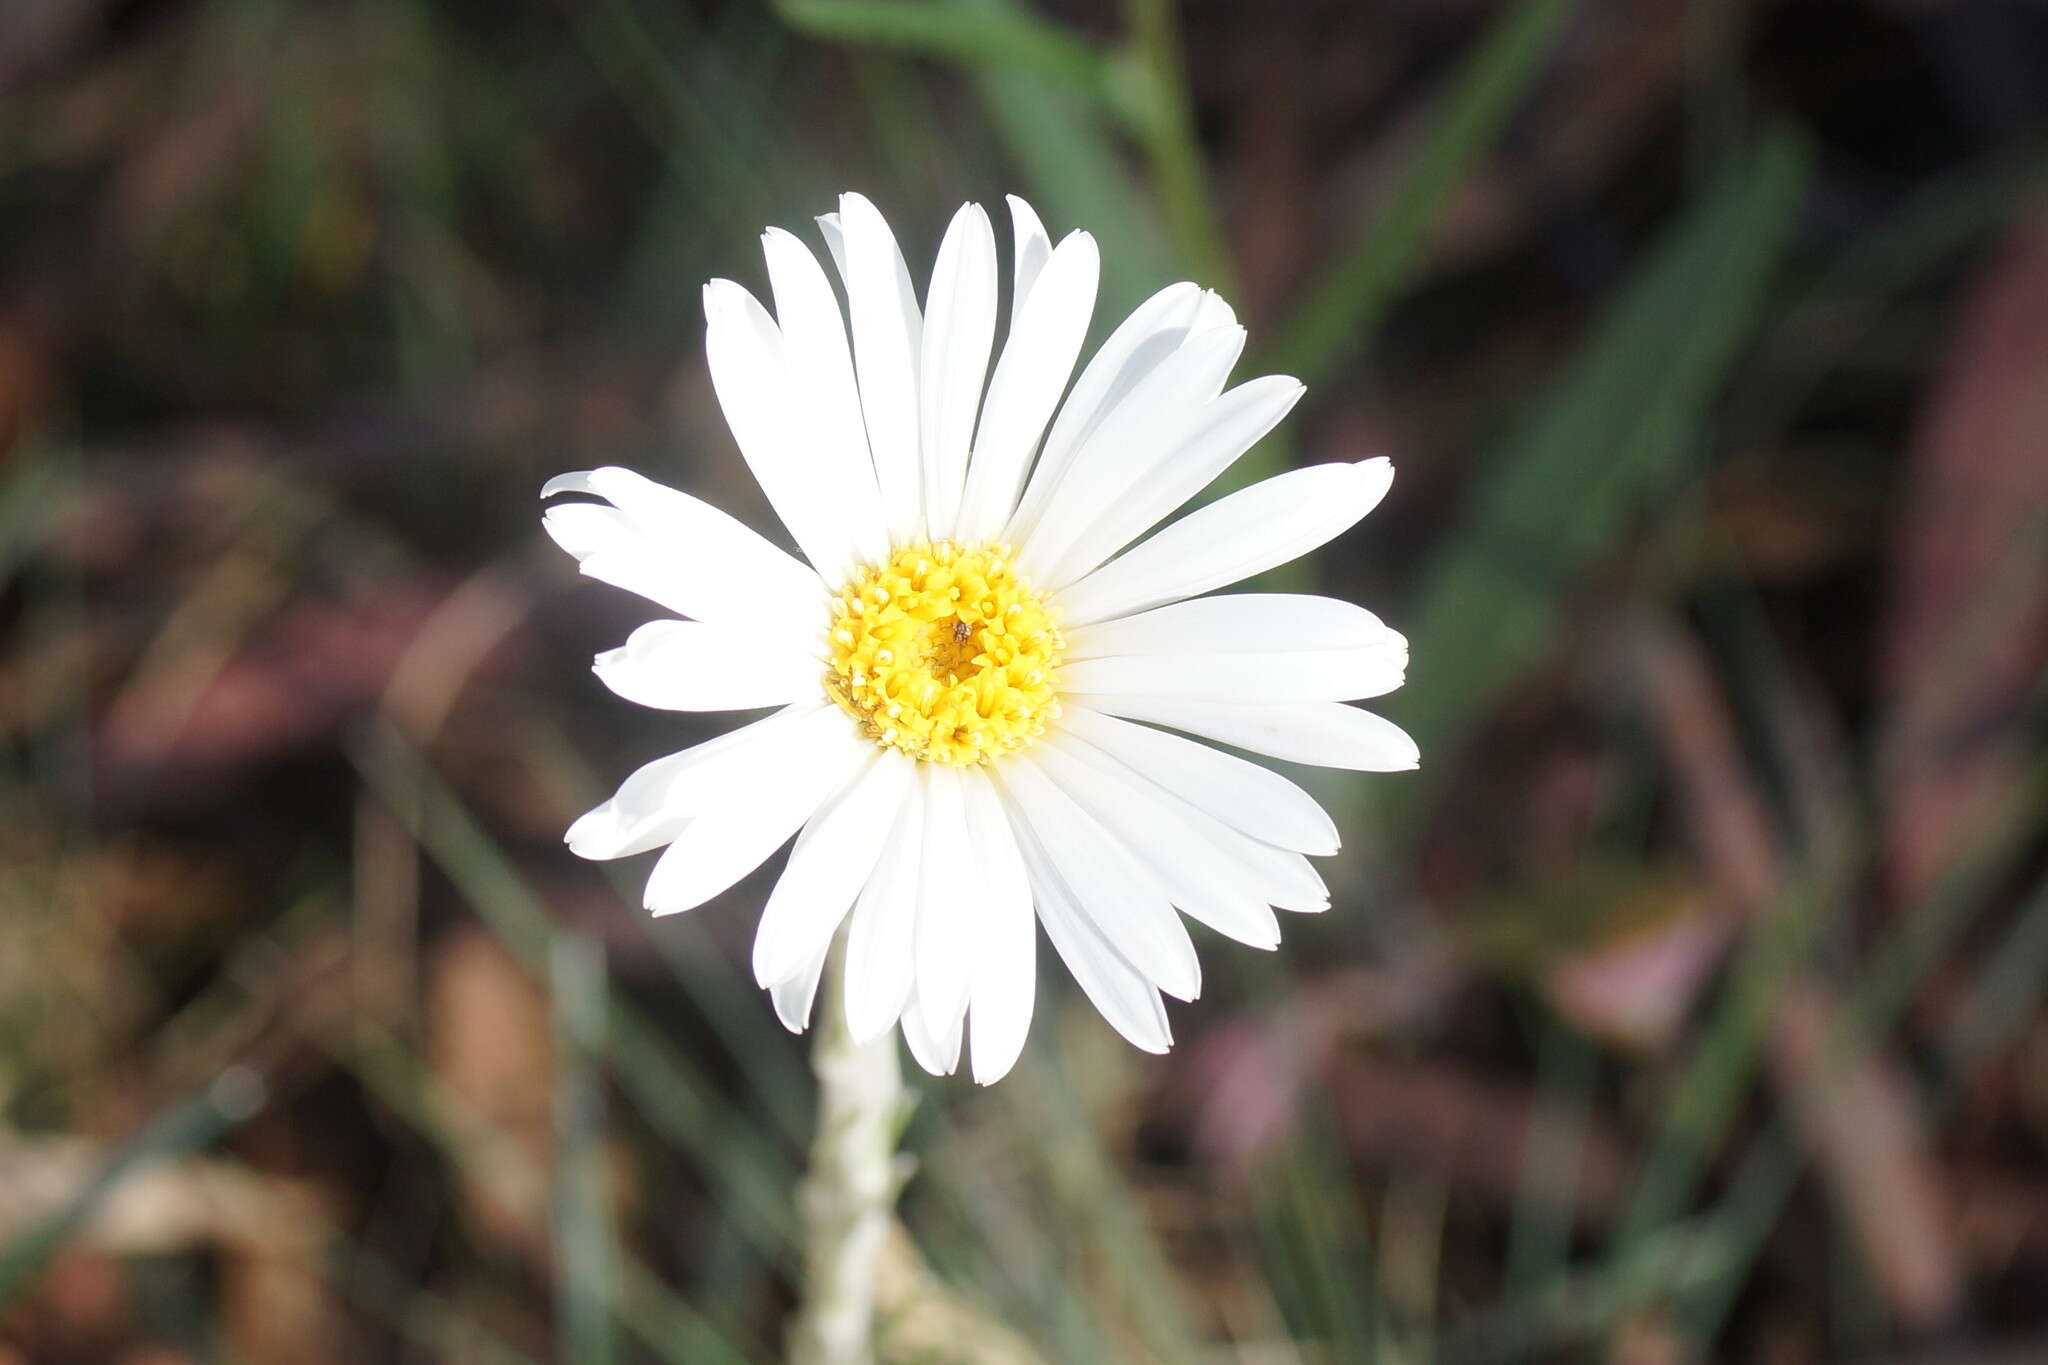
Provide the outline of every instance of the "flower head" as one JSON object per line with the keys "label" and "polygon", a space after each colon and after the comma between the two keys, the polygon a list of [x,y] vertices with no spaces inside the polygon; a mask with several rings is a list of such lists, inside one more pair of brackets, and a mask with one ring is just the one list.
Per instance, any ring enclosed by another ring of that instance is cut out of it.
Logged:
{"label": "flower head", "polygon": [[615,467],[559,476],[543,492],[598,498],[554,504],[543,523],[588,575],[645,596],[684,619],[653,620],[595,661],[599,678],[627,700],[673,710],[776,710],[720,737],[645,765],[567,833],[577,854],[608,859],[665,846],[644,895],[655,914],[689,910],[728,888],[796,837],[758,926],[753,967],[787,1026],[804,1028],[832,940],[847,920],[846,1022],[859,1041],[900,1025],[918,1062],[937,1075],[954,1070],[966,1037],[977,1081],[999,1078],[1020,1054],[1035,998],[1036,924],[1110,1023],[1139,1048],[1164,1052],[1171,1040],[1161,994],[1194,999],[1201,972],[1182,914],[1254,947],[1278,945],[1278,910],[1325,910],[1328,892],[1306,857],[1336,852],[1335,824],[1283,775],[1185,735],[1301,763],[1384,771],[1415,767],[1416,747],[1395,725],[1345,702],[1389,693],[1403,681],[1406,641],[1360,606],[1293,593],[1200,596],[1294,558],[1340,534],[1379,502],[1393,477],[1386,459],[1308,467],[1259,482],[1153,531],[1271,429],[1303,392],[1284,376],[1224,387],[1246,336],[1223,300],[1188,283],[1167,286],[1138,307],[1073,377],[1097,292],[1098,251],[1086,232],[1052,244],[1029,206],[1010,199],[1015,238],[1007,328],[998,349],[998,255],[989,217],[975,204],[960,209],[941,244],[922,307],[890,228],[867,199],[851,193],[820,223],[846,292],[845,312],[819,259],[789,232],[763,236],[774,314],[729,280],[706,286],[707,362],[733,436],[804,561],[695,498]]}

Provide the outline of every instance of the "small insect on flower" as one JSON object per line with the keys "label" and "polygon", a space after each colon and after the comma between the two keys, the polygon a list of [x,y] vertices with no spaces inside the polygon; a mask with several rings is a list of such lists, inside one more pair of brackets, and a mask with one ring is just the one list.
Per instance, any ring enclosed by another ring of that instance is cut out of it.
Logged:
{"label": "small insect on flower", "polygon": [[847,294],[845,312],[815,251],[779,228],[763,235],[772,311],[730,280],[705,287],[707,365],[734,439],[803,559],[695,498],[616,467],[558,476],[542,496],[587,495],[548,508],[544,526],[586,573],[671,610],[595,660],[597,676],[626,700],[678,711],[777,709],[721,737],[649,763],[567,832],[575,853],[606,859],[662,848],[644,895],[655,914],[685,911],[721,893],[796,838],[756,930],[753,969],[789,1028],[804,1028],[831,943],[845,926],[847,1026],[863,1042],[898,1026],[927,1071],[951,1073],[968,1038],[975,1079],[992,1082],[1015,1063],[1033,1012],[1038,927],[1112,1026],[1141,1049],[1164,1052],[1171,1039],[1162,994],[1193,1000],[1201,971],[1183,916],[1257,948],[1280,942],[1276,911],[1321,912],[1329,896],[1308,858],[1337,852],[1337,828],[1311,797],[1283,775],[1198,739],[1294,762],[1386,772],[1417,766],[1415,744],[1390,721],[1345,703],[1388,693],[1404,681],[1407,642],[1361,606],[1310,594],[1207,594],[1316,549],[1377,505],[1393,478],[1387,459],[1317,465],[1263,480],[1157,528],[1279,422],[1303,391],[1278,375],[1225,387],[1246,339],[1227,303],[1192,283],[1171,284],[1142,303],[1075,374],[1098,288],[1099,253],[1085,231],[1053,243],[1028,205],[1011,198],[1012,263],[1002,271],[989,215],[970,203],[952,218],[920,305],[895,238],[872,203],[853,193],[818,224]]}

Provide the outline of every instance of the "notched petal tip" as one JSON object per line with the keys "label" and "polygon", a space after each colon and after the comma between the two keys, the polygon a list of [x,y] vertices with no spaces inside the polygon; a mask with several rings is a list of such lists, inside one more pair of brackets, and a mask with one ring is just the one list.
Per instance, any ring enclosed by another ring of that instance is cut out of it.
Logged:
{"label": "notched petal tip", "polygon": [[1378,506],[1390,489],[1396,474],[1391,459],[1386,456],[1379,456],[1355,463],[1352,467],[1358,478],[1364,506],[1361,517]]}
{"label": "notched petal tip", "polygon": [[740,284],[732,280],[720,277],[707,280],[703,287],[701,297],[708,325],[716,324],[723,315],[728,315],[740,306],[742,298],[751,298],[750,293]]}
{"label": "notched petal tip", "polygon": [[839,218],[843,226],[851,218],[862,216],[871,216],[880,221],[886,228],[887,222],[886,217],[868,197],[857,191],[845,191],[839,197]]}
{"label": "notched petal tip", "polygon": [[789,957],[788,951],[763,953],[759,947],[759,938],[757,934],[757,945],[752,958],[752,968],[757,984],[764,990],[772,990],[786,983],[807,965],[801,958],[793,963],[785,959]]}
{"label": "notched petal tip", "polygon": [[616,842],[619,821],[608,803],[591,810],[572,823],[564,833],[563,841],[572,853],[581,858],[593,861],[606,861],[613,855],[603,851]]}
{"label": "notched petal tip", "polygon": [[539,495],[541,501],[565,493],[579,493],[601,496],[593,484],[594,477],[600,470],[566,472],[550,478],[543,485]]}

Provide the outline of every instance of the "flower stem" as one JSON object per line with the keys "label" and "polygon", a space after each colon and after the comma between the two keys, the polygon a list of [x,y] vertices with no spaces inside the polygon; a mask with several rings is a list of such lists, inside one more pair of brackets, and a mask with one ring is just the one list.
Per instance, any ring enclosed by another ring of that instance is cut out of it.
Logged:
{"label": "flower stem", "polygon": [[895,1151],[903,1096],[894,1031],[866,1044],[856,1044],[847,1031],[844,1006],[844,937],[828,961],[823,1001],[818,1010],[812,1064],[819,1083],[818,1123],[798,1201],[804,1225],[805,1259],[802,1299],[789,1333],[789,1365],[871,1365],[877,1264],[889,1230],[902,1173]]}

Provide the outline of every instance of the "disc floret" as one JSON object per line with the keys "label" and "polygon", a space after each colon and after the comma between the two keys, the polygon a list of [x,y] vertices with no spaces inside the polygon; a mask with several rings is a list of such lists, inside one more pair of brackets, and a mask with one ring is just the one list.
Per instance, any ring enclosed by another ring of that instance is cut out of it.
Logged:
{"label": "disc floret", "polygon": [[1010,547],[999,544],[971,547],[940,541],[906,545],[881,564],[855,572],[833,602],[826,691],[873,739],[922,760],[950,764],[980,764],[1022,748],[1040,736],[1059,713],[1054,677],[1065,644],[1042,599],[1017,576]]}

